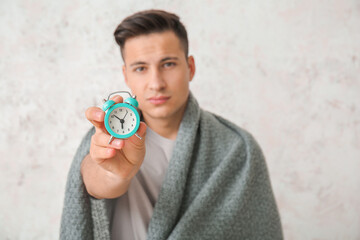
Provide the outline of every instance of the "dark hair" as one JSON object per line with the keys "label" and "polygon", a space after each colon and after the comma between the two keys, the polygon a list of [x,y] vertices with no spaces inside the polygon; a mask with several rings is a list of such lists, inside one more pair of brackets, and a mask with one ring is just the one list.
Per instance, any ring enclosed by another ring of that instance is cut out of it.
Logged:
{"label": "dark hair", "polygon": [[172,31],[179,39],[184,51],[186,58],[188,55],[188,43],[187,32],[184,26],[180,21],[180,18],[175,14],[160,10],[147,10],[138,12],[124,19],[117,27],[114,33],[115,40],[120,47],[122,58],[123,56],[123,51],[126,40],[133,37],[154,33],[159,33],[167,31]]}

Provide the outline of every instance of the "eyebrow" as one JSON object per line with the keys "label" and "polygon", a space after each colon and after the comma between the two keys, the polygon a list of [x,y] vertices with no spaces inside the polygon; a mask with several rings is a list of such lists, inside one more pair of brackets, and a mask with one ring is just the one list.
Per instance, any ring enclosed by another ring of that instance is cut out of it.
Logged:
{"label": "eyebrow", "polygon": [[[180,59],[177,57],[166,57],[160,60],[162,61],[159,62],[164,62],[170,60],[176,60],[176,61]],[[130,63],[130,67],[138,65],[144,65],[147,63],[142,61],[138,61],[136,62],[135,62],[131,64]]]}
{"label": "eyebrow", "polygon": [[163,58],[160,62],[164,62],[170,60],[178,60],[178,57],[167,57]]}
{"label": "eyebrow", "polygon": [[143,65],[147,63],[140,61],[139,61],[131,64],[130,63],[130,67],[138,65]]}

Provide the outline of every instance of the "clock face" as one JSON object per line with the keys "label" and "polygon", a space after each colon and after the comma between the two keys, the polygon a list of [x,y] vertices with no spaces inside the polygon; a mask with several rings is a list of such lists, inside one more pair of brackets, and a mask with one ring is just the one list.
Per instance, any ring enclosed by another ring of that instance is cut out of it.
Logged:
{"label": "clock face", "polygon": [[139,116],[135,108],[127,104],[120,103],[113,106],[106,115],[105,121],[105,125],[109,133],[114,136],[118,138],[127,138],[135,134],[140,124],[139,120]]}

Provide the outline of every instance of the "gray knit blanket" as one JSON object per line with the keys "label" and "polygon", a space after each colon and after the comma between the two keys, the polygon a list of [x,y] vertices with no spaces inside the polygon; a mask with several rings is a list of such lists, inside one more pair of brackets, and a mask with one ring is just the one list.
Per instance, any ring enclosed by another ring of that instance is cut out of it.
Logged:
{"label": "gray knit blanket", "polygon": [[[249,133],[230,122],[220,117],[201,109],[192,94],[190,94],[185,112],[179,130],[172,155],[162,187],[149,224],[147,239],[161,240],[166,239],[212,239],[257,239],[261,240],[272,239],[283,239],[280,219],[270,182],[267,167],[261,149],[253,137]],[[60,232],[60,239],[110,239],[112,217],[114,200],[110,199],[96,199],[87,194],[80,172],[81,161],[89,152],[91,137],[94,133],[93,127],[83,139],[73,160],[68,176]]]}

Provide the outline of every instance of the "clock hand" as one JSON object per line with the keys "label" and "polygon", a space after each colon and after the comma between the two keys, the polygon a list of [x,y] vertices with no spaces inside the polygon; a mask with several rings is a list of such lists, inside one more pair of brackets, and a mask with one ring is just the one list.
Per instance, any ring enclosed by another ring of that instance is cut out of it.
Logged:
{"label": "clock hand", "polygon": [[123,123],[126,122],[122,119],[120,119],[120,121],[122,129],[123,129]]}
{"label": "clock hand", "polygon": [[126,113],[123,119],[125,118],[128,112],[126,109]]}
{"label": "clock hand", "polygon": [[125,120],[121,119],[115,115],[114,115],[116,118],[120,120],[121,126],[123,130],[123,125],[124,121]]}

